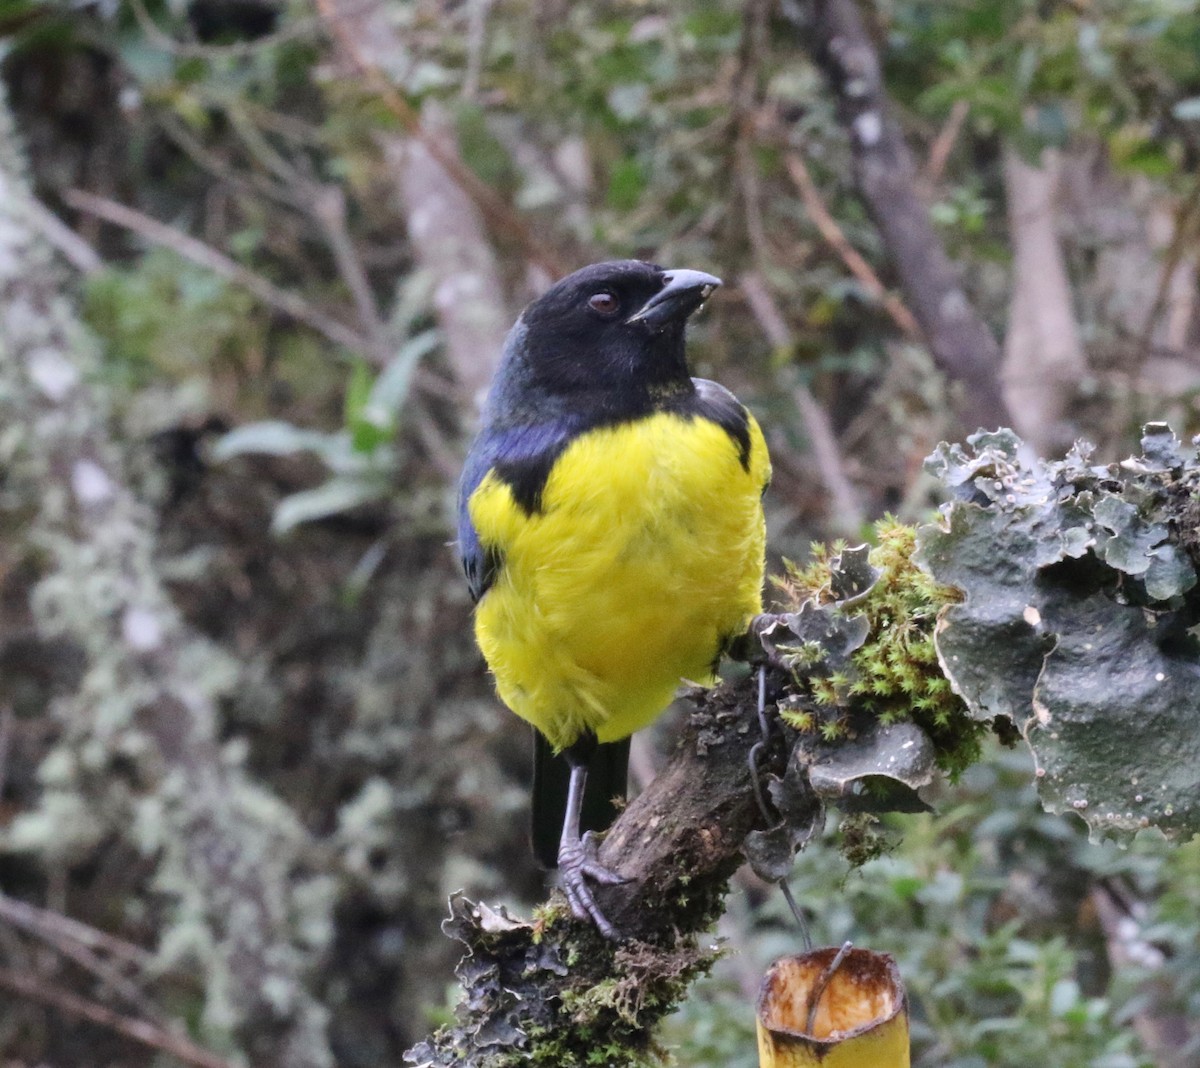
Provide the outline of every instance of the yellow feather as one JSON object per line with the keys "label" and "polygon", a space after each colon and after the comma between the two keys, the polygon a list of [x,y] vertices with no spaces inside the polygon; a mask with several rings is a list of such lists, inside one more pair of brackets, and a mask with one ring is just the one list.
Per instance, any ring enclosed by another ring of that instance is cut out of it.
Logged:
{"label": "yellow feather", "polygon": [[682,678],[706,682],[725,641],[743,632],[751,617],[761,610],[765,533],[760,495],[771,474],[766,446],[757,423],[750,419],[751,448],[748,471],[740,463],[738,446],[724,429],[705,419],[660,413],[633,422],[591,431],[576,438],[555,462],[542,493],[542,511],[528,516],[515,502],[509,487],[489,472],[469,500],[470,516],[483,544],[500,549],[504,566],[476,610],[476,635],[504,703],[542,732],[556,749],[572,744],[588,728],[602,741],[618,740],[651,722],[669,703]]}

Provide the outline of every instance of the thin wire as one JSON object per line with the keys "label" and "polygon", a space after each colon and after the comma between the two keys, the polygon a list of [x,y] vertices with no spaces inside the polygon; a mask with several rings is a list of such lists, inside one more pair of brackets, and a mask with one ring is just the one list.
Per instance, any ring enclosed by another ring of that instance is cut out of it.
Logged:
{"label": "thin wire", "polygon": [[[764,793],[758,767],[759,756],[769,743],[771,725],[765,714],[766,696],[766,665],[759,665],[757,713],[762,737],[751,748],[748,754],[749,769],[756,800],[764,821],[769,826],[776,822],[778,816],[771,811]],[[813,945],[808,925],[794,897],[785,877],[779,880],[777,884],[790,910],[800,932],[806,952],[812,952]],[[851,944],[847,943],[844,949],[848,949]]]}
{"label": "thin wire", "polygon": [[813,1030],[820,1001],[833,977],[853,946],[852,941],[845,941],[842,946],[819,978],[810,995],[805,1031],[810,1036],[815,1037]]}

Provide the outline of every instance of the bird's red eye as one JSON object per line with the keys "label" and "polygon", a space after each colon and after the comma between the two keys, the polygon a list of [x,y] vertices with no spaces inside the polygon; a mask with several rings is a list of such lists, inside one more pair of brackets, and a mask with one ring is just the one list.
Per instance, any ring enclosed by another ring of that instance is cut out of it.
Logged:
{"label": "bird's red eye", "polygon": [[619,307],[619,301],[615,295],[606,291],[602,291],[591,296],[588,301],[589,307],[600,314],[608,316],[616,313]]}

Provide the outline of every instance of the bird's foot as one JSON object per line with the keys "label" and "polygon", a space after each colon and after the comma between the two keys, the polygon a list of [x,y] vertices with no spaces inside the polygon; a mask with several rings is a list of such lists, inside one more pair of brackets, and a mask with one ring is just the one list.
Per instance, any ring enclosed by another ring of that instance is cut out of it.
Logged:
{"label": "bird's foot", "polygon": [[610,923],[594,900],[589,880],[602,885],[618,885],[628,881],[599,862],[597,855],[597,840],[590,830],[581,837],[566,838],[561,842],[558,855],[560,883],[576,919],[592,921],[603,936],[614,941],[619,941],[621,936],[615,927]]}

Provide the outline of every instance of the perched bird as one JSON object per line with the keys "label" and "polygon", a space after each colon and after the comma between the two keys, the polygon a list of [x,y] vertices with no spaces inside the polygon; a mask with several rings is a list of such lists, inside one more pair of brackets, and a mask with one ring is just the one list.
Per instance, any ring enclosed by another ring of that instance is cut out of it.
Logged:
{"label": "perched bird", "polygon": [[475,634],[505,705],[536,728],[533,828],[535,849],[550,868],[555,866],[575,916],[592,919],[605,936],[618,936],[597,905],[589,883],[620,883],[620,877],[599,863],[590,830],[606,827],[624,793],[629,735],[652,721],[670,703],[681,679],[709,679],[724,648],[761,609],[765,533],[761,497],[771,475],[765,441],[755,420],[724,386],[690,376],[685,353],[684,324],[722,282],[709,274],[630,260],[590,265],[564,278],[526,308],[510,332],[460,484],[458,545],[476,607]]}

